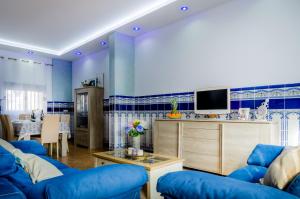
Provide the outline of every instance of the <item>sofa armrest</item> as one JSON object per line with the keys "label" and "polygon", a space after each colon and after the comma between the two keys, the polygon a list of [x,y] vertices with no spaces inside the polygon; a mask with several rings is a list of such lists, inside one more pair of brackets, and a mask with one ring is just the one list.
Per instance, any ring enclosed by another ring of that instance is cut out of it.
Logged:
{"label": "sofa armrest", "polygon": [[47,151],[45,147],[38,142],[33,140],[23,140],[21,141],[14,141],[10,142],[13,146],[21,150],[22,152],[27,153],[31,153],[37,155],[46,155],[47,153]]}
{"label": "sofa armrest", "polygon": [[26,199],[25,195],[16,187],[10,182],[5,178],[0,178],[0,199]]}
{"label": "sofa armrest", "polygon": [[71,175],[66,175],[43,181],[33,186],[29,194],[32,195],[32,198],[39,196],[45,196],[49,199],[82,198],[111,198],[137,189],[142,187],[147,181],[147,174],[144,167],[132,165],[120,164],[113,165],[109,165],[78,172]]}

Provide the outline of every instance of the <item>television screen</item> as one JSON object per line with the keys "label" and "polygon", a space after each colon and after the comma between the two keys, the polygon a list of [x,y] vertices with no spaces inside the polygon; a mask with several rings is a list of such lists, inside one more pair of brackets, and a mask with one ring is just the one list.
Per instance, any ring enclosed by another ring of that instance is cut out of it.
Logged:
{"label": "television screen", "polygon": [[196,91],[195,94],[196,95],[195,102],[195,111],[201,114],[218,114],[225,113],[229,112],[230,107],[229,96],[229,89],[219,89],[215,90],[204,90]]}

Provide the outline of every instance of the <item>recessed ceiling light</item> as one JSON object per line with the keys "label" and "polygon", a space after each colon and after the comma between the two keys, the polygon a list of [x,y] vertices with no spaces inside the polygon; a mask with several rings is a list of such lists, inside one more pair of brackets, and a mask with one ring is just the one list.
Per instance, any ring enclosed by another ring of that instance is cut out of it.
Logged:
{"label": "recessed ceiling light", "polygon": [[107,44],[107,42],[103,40],[99,43],[103,46],[106,46]]}
{"label": "recessed ceiling light", "polygon": [[180,10],[184,12],[187,11],[188,11],[189,7],[187,6],[181,6]]}
{"label": "recessed ceiling light", "polygon": [[82,52],[78,51],[75,51],[74,54],[78,56],[82,55]]}
{"label": "recessed ceiling light", "polygon": [[33,51],[29,50],[27,52],[28,55],[33,55],[35,53]]}
{"label": "recessed ceiling light", "polygon": [[133,26],[133,31],[137,31],[135,32],[140,31],[141,28],[137,26],[135,26],[134,28]]}

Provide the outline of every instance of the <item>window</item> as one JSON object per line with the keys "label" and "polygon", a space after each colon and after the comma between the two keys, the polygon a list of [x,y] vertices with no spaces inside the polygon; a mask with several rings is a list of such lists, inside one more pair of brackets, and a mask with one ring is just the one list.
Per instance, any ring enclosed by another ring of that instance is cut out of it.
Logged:
{"label": "window", "polygon": [[11,112],[30,112],[33,110],[38,109],[42,110],[43,108],[44,97],[43,92],[39,91],[22,90],[12,89],[7,89],[5,92],[6,100],[5,98],[6,106],[5,104],[6,111]]}

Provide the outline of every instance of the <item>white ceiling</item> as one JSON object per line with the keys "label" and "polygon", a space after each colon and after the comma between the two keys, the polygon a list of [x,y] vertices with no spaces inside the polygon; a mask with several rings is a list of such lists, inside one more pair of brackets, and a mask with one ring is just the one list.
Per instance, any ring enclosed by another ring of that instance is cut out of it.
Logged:
{"label": "white ceiling", "polygon": [[[0,12],[0,47],[6,49],[25,52],[31,50],[38,54],[54,57],[60,57],[71,61],[79,57],[74,55],[74,50],[80,50],[84,55],[103,48],[99,43],[102,39],[106,39],[108,34],[115,30],[132,36],[136,36],[153,30],[194,14],[215,6],[229,0],[126,0],[48,0],[28,0],[24,1],[16,0],[1,1]],[[186,12],[181,12],[179,7],[183,5],[188,5],[190,9]],[[132,27],[136,25],[141,26],[141,31],[137,32],[132,31]]]}

